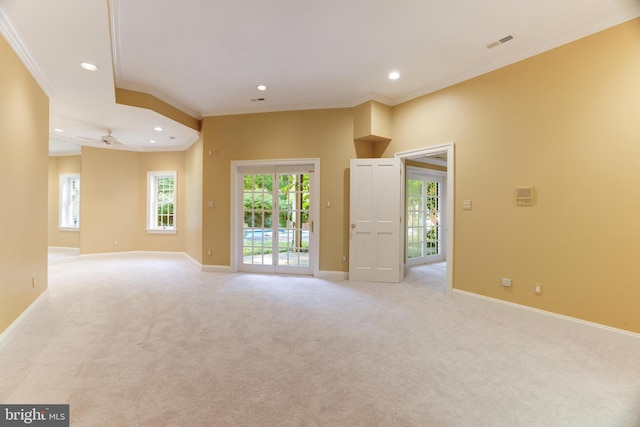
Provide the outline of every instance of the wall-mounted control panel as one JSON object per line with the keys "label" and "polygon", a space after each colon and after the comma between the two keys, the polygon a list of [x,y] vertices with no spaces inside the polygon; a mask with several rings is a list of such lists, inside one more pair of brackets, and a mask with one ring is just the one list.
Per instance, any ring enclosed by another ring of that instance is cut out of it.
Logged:
{"label": "wall-mounted control panel", "polygon": [[516,190],[516,206],[533,206],[534,200],[534,191],[533,187],[517,187]]}

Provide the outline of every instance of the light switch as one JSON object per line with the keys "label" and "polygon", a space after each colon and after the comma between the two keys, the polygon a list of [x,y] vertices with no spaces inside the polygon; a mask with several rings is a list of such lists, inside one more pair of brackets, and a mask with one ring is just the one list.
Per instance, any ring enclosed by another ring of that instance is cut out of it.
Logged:
{"label": "light switch", "polygon": [[470,200],[463,200],[463,210],[471,210],[472,208],[472,201]]}

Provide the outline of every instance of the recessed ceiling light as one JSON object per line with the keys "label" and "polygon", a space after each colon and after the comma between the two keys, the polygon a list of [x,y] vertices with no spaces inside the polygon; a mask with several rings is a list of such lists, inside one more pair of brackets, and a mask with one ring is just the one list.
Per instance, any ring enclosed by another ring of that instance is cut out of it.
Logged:
{"label": "recessed ceiling light", "polygon": [[257,88],[259,91],[265,91],[267,90],[267,86],[265,85],[258,85]]}
{"label": "recessed ceiling light", "polygon": [[150,140],[149,143],[154,144],[158,141],[155,140]]}
{"label": "recessed ceiling light", "polygon": [[53,130],[54,132],[58,132],[59,133],[64,132],[64,130],[60,128],[54,128]]}
{"label": "recessed ceiling light", "polygon": [[157,127],[154,127],[154,130],[158,132],[162,132],[163,130],[163,128],[159,126],[155,126]]}
{"label": "recessed ceiling light", "polygon": [[400,75],[399,72],[394,71],[390,73],[389,72],[388,78],[391,80],[395,80],[399,79]]}
{"label": "recessed ceiling light", "polygon": [[84,69],[90,71],[94,71],[98,70],[98,67],[96,65],[89,63],[84,62],[79,65]]}

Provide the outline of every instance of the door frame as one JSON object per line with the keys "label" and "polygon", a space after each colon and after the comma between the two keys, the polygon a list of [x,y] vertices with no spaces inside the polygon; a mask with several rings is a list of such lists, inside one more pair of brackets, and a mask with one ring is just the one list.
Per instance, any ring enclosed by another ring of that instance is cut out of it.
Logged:
{"label": "door frame", "polygon": [[[405,160],[418,157],[426,157],[446,153],[447,157],[446,196],[445,204],[446,208],[445,218],[446,218],[445,242],[446,266],[446,294],[451,296],[453,292],[454,249],[454,179],[455,175],[454,166],[454,157],[455,149],[453,141],[447,143],[411,150],[395,153],[395,157],[401,159],[403,170],[405,166]],[[405,201],[406,195],[405,180],[403,177],[402,188],[401,207],[404,217],[406,213]],[[405,233],[400,233],[401,239],[400,246],[404,252],[405,242]],[[406,253],[404,253],[403,260],[403,268],[406,268]]]}
{"label": "door frame", "polygon": [[239,267],[238,258],[238,251],[240,246],[238,228],[240,225],[238,219],[238,207],[241,199],[238,193],[238,181],[240,173],[239,170],[244,167],[269,167],[299,165],[313,165],[314,171],[314,175],[313,184],[310,190],[311,197],[314,202],[311,206],[310,210],[314,223],[314,227],[312,239],[314,250],[310,251],[310,261],[313,266],[313,276],[319,276],[320,231],[320,158],[297,158],[295,159],[255,160],[243,160],[231,161],[230,218],[230,266],[232,272],[238,272]]}

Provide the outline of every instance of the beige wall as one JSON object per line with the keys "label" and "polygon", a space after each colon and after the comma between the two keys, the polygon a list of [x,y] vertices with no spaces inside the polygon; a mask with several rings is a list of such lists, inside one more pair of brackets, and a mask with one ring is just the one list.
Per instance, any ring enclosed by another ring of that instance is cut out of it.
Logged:
{"label": "beige wall", "polygon": [[[187,214],[186,195],[185,152],[175,152],[141,153],[88,147],[83,147],[81,166],[81,217],[80,248],[81,254],[135,251],[158,251],[185,252],[186,220]],[[148,234],[146,228],[147,171],[177,171],[178,188],[177,199],[177,213],[178,217],[176,234]]]}
{"label": "beige wall", "polygon": [[186,253],[199,263],[202,263],[203,257],[202,243],[203,193],[203,142],[201,137],[186,151],[185,158],[186,184],[186,196],[185,239]]}
{"label": "beige wall", "polygon": [[[394,153],[454,141],[455,145],[455,288],[632,331],[640,332],[640,286],[636,285],[640,272],[635,261],[640,239],[640,223],[635,218],[640,198],[634,196],[640,173],[637,164],[640,152],[640,130],[637,119],[640,101],[640,20],[636,20],[518,63],[393,108],[393,138],[391,142],[353,142],[353,110],[330,110],[213,117],[203,119],[204,153],[203,200],[214,200],[216,208],[203,211],[203,251],[212,247],[213,256],[204,258],[204,264],[229,265],[229,186],[230,160],[321,157],[321,270],[346,270],[348,266],[339,259],[348,252],[348,166],[350,157],[391,157]],[[513,200],[516,186],[534,186],[537,203],[531,208],[516,207]],[[505,289],[499,283],[502,276],[513,279],[513,288]],[[461,211],[462,199],[473,200],[473,211]],[[533,295],[533,282],[543,284],[544,296]],[[334,207],[324,207],[329,199]]]}
{"label": "beige wall", "polygon": [[0,247],[0,334],[47,288],[47,258],[48,138],[48,125],[49,107],[48,98],[1,35],[0,37],[0,114],[0,144],[2,151],[0,158],[0,198],[3,202],[3,207],[0,211],[0,223],[2,227],[2,243]]}
{"label": "beige wall", "polygon": [[[640,200],[635,194],[639,180],[640,130],[637,117],[640,107],[640,19],[392,108],[392,142],[353,141],[354,109],[299,111],[204,118],[201,140],[184,153],[139,153],[84,147],[82,154],[81,253],[141,250],[185,251],[205,265],[230,265],[230,161],[318,157],[321,161],[321,229],[320,270],[347,271],[341,256],[348,254],[348,170],[350,157],[391,157],[394,153],[453,141],[455,145],[455,258],[454,287],[460,289],[640,333],[640,288],[637,284],[640,225],[635,216]],[[2,200],[20,200],[20,210],[3,210],[2,216],[8,243],[1,251],[0,330],[7,327],[46,286],[47,219],[42,213],[46,205],[48,104],[45,96],[1,39],[0,116],[0,141],[21,141],[20,145],[4,143],[7,150],[0,160],[3,177]],[[147,235],[145,231],[146,170],[178,170],[178,235]],[[525,208],[514,206],[514,188],[532,185],[536,190],[536,206]],[[473,211],[461,211],[462,199],[473,200]],[[533,282],[544,285],[544,296],[533,295]],[[500,277],[512,278],[513,288],[501,288]],[[36,287],[31,289],[31,276],[38,278]],[[214,201],[214,208],[207,208],[206,201]]]}
{"label": "beige wall", "polygon": [[[214,201],[214,209],[204,209],[203,226],[203,238],[204,264],[230,266],[230,161],[235,160],[304,158],[320,158],[320,217],[321,223],[320,270],[342,271],[348,269],[341,256],[348,255],[348,202],[345,190],[348,180],[349,159],[356,156],[353,138],[353,114],[351,109],[334,109],[213,117],[203,118],[204,168],[203,200]],[[206,256],[206,250],[212,248],[212,256]],[[326,201],[331,201],[331,208],[326,207]]]}
{"label": "beige wall", "polygon": [[[455,145],[455,288],[625,329],[640,333],[639,286],[640,268],[636,258],[640,251],[640,222],[636,219],[640,201],[636,185],[640,180],[640,129],[638,122],[640,101],[640,20],[636,20],[394,108],[394,138],[384,154],[453,141]],[[538,200],[534,207],[524,208],[514,206],[514,189],[519,186],[534,186]],[[473,211],[461,211],[462,199],[473,200]],[[534,281],[543,284],[544,296],[533,295]],[[500,287],[501,276],[513,279],[513,288]]]}
{"label": "beige wall", "polygon": [[62,156],[49,157],[48,200],[48,245],[58,247],[69,247],[80,248],[80,235],[79,231],[59,231],[59,205],[60,197],[59,192],[60,174],[80,173],[80,155]]}
{"label": "beige wall", "polygon": [[442,172],[446,172],[448,167],[444,166],[438,165],[421,162],[409,159],[408,159],[406,160],[405,161],[405,167],[410,166],[425,169],[433,170]]}

